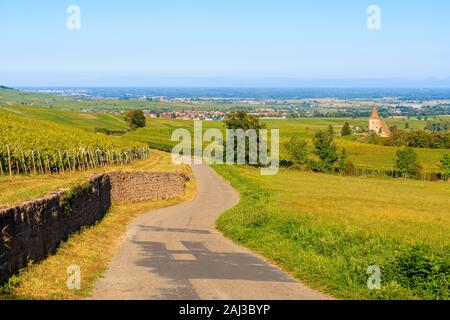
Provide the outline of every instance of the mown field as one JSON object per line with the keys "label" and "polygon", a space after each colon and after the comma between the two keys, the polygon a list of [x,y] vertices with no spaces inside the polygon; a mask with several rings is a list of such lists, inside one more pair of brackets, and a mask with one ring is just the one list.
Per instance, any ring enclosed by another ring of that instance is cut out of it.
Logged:
{"label": "mown field", "polygon": [[[217,165],[213,167],[241,193],[241,203],[223,215],[218,222],[218,228],[228,237],[246,246],[268,258],[306,283],[340,298],[359,299],[450,299],[450,184],[442,182],[426,182],[385,178],[343,177],[282,169],[277,176],[261,177],[258,169],[245,166],[223,166]],[[378,265],[381,269],[381,290],[369,290],[366,285],[367,278],[366,271],[370,265]]]}

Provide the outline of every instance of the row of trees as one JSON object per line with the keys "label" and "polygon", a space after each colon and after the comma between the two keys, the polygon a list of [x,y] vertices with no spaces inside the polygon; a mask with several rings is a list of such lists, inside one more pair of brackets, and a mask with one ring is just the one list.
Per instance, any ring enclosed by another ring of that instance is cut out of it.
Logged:
{"label": "row of trees", "polygon": [[397,147],[405,146],[415,148],[447,149],[450,149],[450,132],[433,132],[422,130],[405,131],[403,130],[396,130],[391,133],[391,136],[386,138],[382,138],[378,136],[374,133],[365,138],[364,142],[388,146],[399,146]]}
{"label": "row of trees", "polygon": [[426,129],[435,132],[445,132],[450,131],[450,120],[444,119],[437,119],[439,120],[432,121],[427,123]]}
{"label": "row of trees", "polygon": [[[353,133],[353,131],[349,123],[347,121],[342,128],[341,131],[341,136],[351,136]],[[335,136],[335,132],[334,127],[330,124],[327,129],[327,133],[331,136]]]}

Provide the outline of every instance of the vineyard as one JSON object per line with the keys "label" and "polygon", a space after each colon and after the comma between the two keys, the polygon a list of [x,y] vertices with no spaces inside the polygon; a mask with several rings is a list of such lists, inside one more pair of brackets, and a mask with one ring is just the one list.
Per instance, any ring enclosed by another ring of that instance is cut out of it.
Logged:
{"label": "vineyard", "polygon": [[127,139],[97,134],[45,121],[39,121],[25,118],[17,115],[7,114],[0,117],[0,174],[4,175],[25,174],[44,174],[86,170],[106,165],[128,164],[135,160],[148,157],[148,149],[145,144],[132,141]]}

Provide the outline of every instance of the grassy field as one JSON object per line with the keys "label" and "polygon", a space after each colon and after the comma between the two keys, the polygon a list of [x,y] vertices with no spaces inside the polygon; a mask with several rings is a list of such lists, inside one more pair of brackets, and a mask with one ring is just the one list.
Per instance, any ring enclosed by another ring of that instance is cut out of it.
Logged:
{"label": "grassy field", "polygon": [[[308,284],[340,298],[359,299],[450,299],[450,186],[447,182],[426,182],[377,178],[362,178],[344,177],[286,170],[282,169],[277,176],[261,177],[258,169],[242,166],[218,166],[214,169],[227,179],[241,194],[241,203],[223,215],[218,222],[218,228],[228,237],[260,253]],[[366,269],[373,264],[381,267],[382,290],[369,290],[366,286]]]}
{"label": "grassy field", "polygon": [[[195,196],[197,189],[195,179],[191,179],[187,184],[184,195],[170,200],[160,200],[134,203],[114,204],[102,220],[94,226],[85,228],[70,237],[71,238],[60,246],[55,254],[40,262],[31,265],[17,276],[13,276],[7,284],[0,288],[0,299],[81,299],[89,297],[95,282],[105,271],[117,248],[125,234],[127,225],[136,217],[141,214],[155,209],[172,205],[191,199]],[[182,170],[186,175],[193,177],[189,166],[177,166],[173,165],[169,154],[154,151],[149,159],[139,161],[131,165],[119,169],[126,171],[177,171]],[[68,277],[67,268],[72,265],[80,266],[81,272],[81,290],[71,290],[67,288],[66,283]],[[22,190],[30,188],[29,195],[38,195],[41,190],[34,189],[32,180],[24,182],[20,182],[13,185]],[[75,176],[57,177],[62,187],[66,187],[84,177],[80,175]],[[53,184],[45,184],[52,179],[43,179],[43,189],[53,188]],[[0,185],[3,191],[8,188],[8,183]],[[84,175],[94,173],[90,172]]]}

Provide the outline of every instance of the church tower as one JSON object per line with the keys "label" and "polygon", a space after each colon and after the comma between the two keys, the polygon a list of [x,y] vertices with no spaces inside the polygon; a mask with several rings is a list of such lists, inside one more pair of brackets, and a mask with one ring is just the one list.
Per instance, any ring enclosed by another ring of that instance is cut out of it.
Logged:
{"label": "church tower", "polygon": [[381,119],[379,117],[378,111],[376,107],[372,107],[372,113],[369,119],[369,132],[373,132],[381,136],[382,137],[386,137],[390,136],[391,133],[388,127],[385,122]]}

